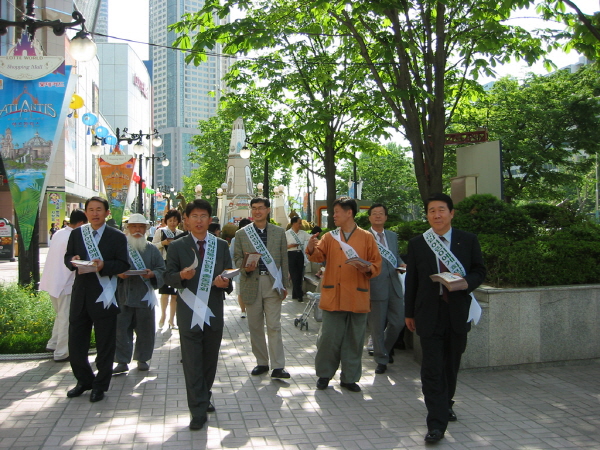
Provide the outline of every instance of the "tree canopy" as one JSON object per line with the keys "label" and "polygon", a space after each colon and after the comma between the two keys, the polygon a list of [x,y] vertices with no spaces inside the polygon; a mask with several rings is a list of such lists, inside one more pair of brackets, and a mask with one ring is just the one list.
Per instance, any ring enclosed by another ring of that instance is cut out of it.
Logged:
{"label": "tree canopy", "polygon": [[572,74],[567,70],[561,70],[547,76],[531,75],[521,83],[509,77],[504,78],[495,83],[489,92],[483,93],[475,102],[463,102],[454,117],[458,130],[484,126],[488,128],[490,140],[501,140],[503,165],[504,193],[506,201],[536,199],[558,202],[568,199],[564,197],[570,189],[571,200],[577,200],[577,194],[571,188],[582,183],[590,167],[590,157],[600,150],[600,104],[596,98],[600,92],[600,81],[595,70],[589,67]]}

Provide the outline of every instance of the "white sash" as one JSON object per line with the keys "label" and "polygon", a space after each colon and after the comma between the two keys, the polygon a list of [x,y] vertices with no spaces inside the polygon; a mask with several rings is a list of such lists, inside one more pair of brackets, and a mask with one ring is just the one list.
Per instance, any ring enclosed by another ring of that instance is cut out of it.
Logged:
{"label": "white sash", "polygon": [[337,240],[348,259],[352,258],[359,257],[357,253],[350,245],[345,242],[342,241],[340,235],[340,228],[335,229],[337,230],[333,230],[329,233],[331,234],[333,238]]}
{"label": "white sash", "polygon": [[[383,245],[380,242],[377,236],[376,235],[375,239],[380,253],[382,257],[392,264],[394,268],[398,267],[398,263],[396,258],[394,254],[387,248]],[[377,233],[378,232],[374,232],[373,234]]]}
{"label": "white sash", "polygon": [[[96,302],[103,302],[105,309],[109,308],[111,304],[117,305],[115,294],[117,286],[117,277],[101,276],[96,271],[96,275],[102,287],[102,292]],[[80,227],[81,229],[83,240],[90,260],[97,259],[103,260],[103,259],[92,233],[92,229],[90,224],[87,224]]]}
{"label": "white sash", "polygon": [[175,233],[174,233],[167,227],[160,229],[164,232],[167,239],[172,239],[175,237]]}
{"label": "white sash", "polygon": [[[217,238],[208,232],[205,239],[206,243],[206,249],[203,260],[196,294],[192,293],[188,288],[178,290],[180,296],[186,304],[193,312],[190,329],[197,325],[203,330],[204,324],[210,325],[210,318],[215,316],[210,309],[208,305],[209,297],[213,279],[213,275],[216,262]],[[195,247],[196,245],[196,239],[193,239]]]}
{"label": "white sash", "polygon": [[[464,277],[466,276],[466,272],[462,264],[450,250],[441,240],[437,234],[431,228],[423,234],[425,241],[441,263],[442,262],[451,273],[457,273]],[[482,310],[472,291],[470,294],[471,300],[467,322],[473,321],[475,325],[479,322],[482,312]]]}
{"label": "white sash", "polygon": [[281,294],[285,289],[282,282],[282,275],[281,268],[277,267],[275,262],[256,230],[254,225],[248,225],[242,229],[244,229],[248,237],[256,252],[260,253],[263,261],[269,272],[275,279],[272,289],[277,291]]}
{"label": "white sash", "polygon": [[309,262],[305,252],[304,251],[304,247],[302,243],[297,234],[297,233],[293,232],[295,231],[291,229],[288,231],[291,231],[291,234],[295,240],[298,245],[298,249],[303,252],[302,253],[304,257],[304,265],[308,264],[308,262]]}
{"label": "white sash", "polygon": [[[128,247],[129,255],[133,263],[136,270],[145,270],[146,268],[145,264],[138,250],[134,249],[128,242]],[[142,278],[146,285],[148,290],[142,301],[147,301],[150,308],[154,308],[158,304],[158,300],[149,279]]]}

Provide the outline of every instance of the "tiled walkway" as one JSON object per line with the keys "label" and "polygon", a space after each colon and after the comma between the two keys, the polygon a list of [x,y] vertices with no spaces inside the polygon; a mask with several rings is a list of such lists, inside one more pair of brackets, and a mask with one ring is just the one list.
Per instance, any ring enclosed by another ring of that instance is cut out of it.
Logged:
{"label": "tiled walkway", "polygon": [[[231,295],[226,302],[226,326],[217,377],[213,390],[216,413],[209,415],[208,426],[199,431],[190,431],[177,331],[159,333],[149,373],[132,370],[128,375],[115,376],[104,401],[91,404],[88,392],[78,398],[68,399],[65,392],[75,384],[68,364],[55,363],[50,359],[0,362],[0,448],[23,449],[144,449],[148,448],[211,449],[413,449],[424,448],[425,410],[420,391],[419,368],[409,352],[397,351],[395,361],[384,375],[373,375],[375,365],[365,352],[361,393],[340,389],[337,377],[326,391],[316,391],[313,361],[318,324],[310,317],[308,331],[294,326],[294,319],[301,314],[304,305],[288,300],[284,303],[282,320],[288,370],[293,378],[287,381],[273,380],[266,374],[255,378],[248,373],[254,366],[245,319],[241,319],[236,301]],[[451,424],[444,440],[433,446],[442,449],[583,449],[600,449],[600,361],[591,361],[579,365],[526,369],[486,371],[465,371],[460,373],[455,408],[459,421]],[[11,279],[11,263],[0,263],[0,280]]]}

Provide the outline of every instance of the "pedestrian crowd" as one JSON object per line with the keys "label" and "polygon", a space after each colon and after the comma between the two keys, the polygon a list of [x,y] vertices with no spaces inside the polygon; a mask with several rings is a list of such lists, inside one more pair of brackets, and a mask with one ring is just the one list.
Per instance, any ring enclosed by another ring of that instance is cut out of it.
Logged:
{"label": "pedestrian crowd", "polygon": [[[393,360],[394,347],[407,330],[419,336],[422,352],[421,382],[427,411],[426,443],[441,441],[449,423],[458,419],[453,407],[459,366],[472,322],[477,322],[480,309],[472,293],[485,279],[486,271],[476,235],[452,228],[453,204],[448,195],[436,194],[427,199],[425,212],[431,229],[409,241],[407,254],[400,257],[397,233],[384,228],[389,215],[386,205],[375,203],[368,210],[370,229],[359,228],[354,219],[358,211],[356,200],[342,196],[333,203],[333,218],[336,228],[322,235],[320,227],[307,234],[300,217],[293,217],[288,231],[269,222],[270,201],[259,196],[250,201],[251,219],[243,219],[230,245],[221,237],[221,226],[213,221],[211,204],[199,198],[186,205],[185,211],[169,210],[160,224],[149,223],[142,214],[132,214],[124,226],[124,233],[108,225],[109,203],[97,196],[86,200],[85,209],[72,211],[68,225],[54,233],[39,288],[49,292],[56,314],[52,336],[47,345],[57,362],[70,362],[77,385],[66,393],[72,399],[89,390],[91,403],[102,400],[113,376],[129,372],[132,361],[136,361],[138,371],[149,371],[157,332],[155,308],[160,307],[159,330],[166,326],[179,332],[191,430],[203,429],[209,414],[215,411],[212,395],[224,325],[223,308],[226,293],[236,292],[243,319],[247,318],[251,347],[257,364],[249,373],[258,377],[270,371],[270,378],[288,379],[281,327],[281,307],[290,287],[292,299],[303,303],[305,270],[312,263],[321,264],[318,307],[322,315],[315,359],[316,389],[326,390],[339,369],[339,386],[352,392],[361,392],[362,354],[368,336],[376,374],[384,374]],[[88,356],[93,328],[96,342],[96,373],[91,367]],[[462,283],[439,282],[446,272]]]}

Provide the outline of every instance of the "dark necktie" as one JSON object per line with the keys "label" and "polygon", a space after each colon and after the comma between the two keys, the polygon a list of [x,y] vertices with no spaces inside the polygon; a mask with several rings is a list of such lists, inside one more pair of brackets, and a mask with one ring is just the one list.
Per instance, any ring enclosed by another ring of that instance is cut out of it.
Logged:
{"label": "dark necktie", "polygon": [[93,234],[92,232],[94,239],[95,239],[98,234],[99,233],[95,230],[93,230]]}
{"label": "dark necktie", "polygon": [[384,236],[384,234],[383,232],[379,232],[377,233],[379,238],[380,244],[384,247],[386,247]]}
{"label": "dark necktie", "polygon": [[[442,286],[442,297],[445,302],[449,302],[449,292],[447,288],[443,285]],[[445,264],[440,260],[439,262],[440,266],[440,272],[449,272],[449,270]],[[444,236],[440,236],[440,240],[442,241],[444,245],[447,245],[448,241],[447,240]]]}
{"label": "dark necktie", "polygon": [[204,249],[205,241],[206,240],[198,240],[197,243],[198,245],[200,258],[199,259],[199,264],[202,264],[205,253],[205,247]]}

